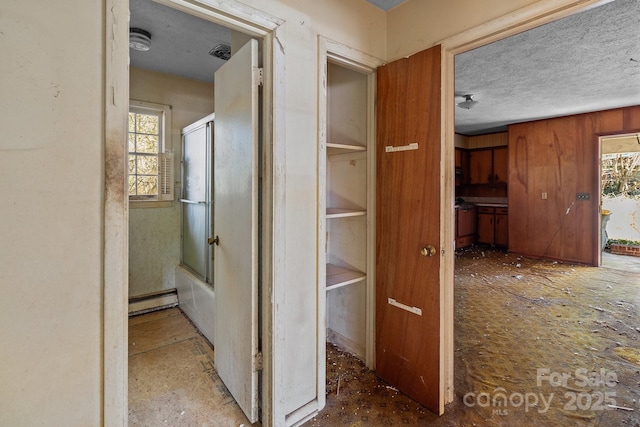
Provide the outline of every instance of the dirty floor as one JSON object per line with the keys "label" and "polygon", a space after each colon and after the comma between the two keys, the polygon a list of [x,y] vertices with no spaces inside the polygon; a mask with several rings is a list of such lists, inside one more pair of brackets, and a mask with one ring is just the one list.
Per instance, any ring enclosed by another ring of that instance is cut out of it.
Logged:
{"label": "dirty floor", "polygon": [[214,368],[213,349],[209,343],[189,321],[182,311],[177,308],[174,308],[129,318],[129,426],[215,427],[246,426],[250,424],[218,376]]}
{"label": "dirty floor", "polygon": [[330,345],[328,349],[326,409],[304,426],[640,426],[640,259],[605,255],[603,269],[520,257],[489,248],[477,247],[459,252],[456,261],[455,297],[455,398],[440,418],[380,380],[357,359]]}
{"label": "dirty floor", "polygon": [[[330,345],[327,349],[327,406],[318,416],[306,423],[304,427],[325,426],[640,426],[640,260],[605,254],[602,268],[520,257],[490,248],[477,247],[459,252],[456,259],[455,302],[455,400],[446,407],[445,415],[438,417],[379,379],[356,358]],[[130,318],[129,371],[129,426],[232,426],[249,425],[213,369],[213,350],[178,308]]]}

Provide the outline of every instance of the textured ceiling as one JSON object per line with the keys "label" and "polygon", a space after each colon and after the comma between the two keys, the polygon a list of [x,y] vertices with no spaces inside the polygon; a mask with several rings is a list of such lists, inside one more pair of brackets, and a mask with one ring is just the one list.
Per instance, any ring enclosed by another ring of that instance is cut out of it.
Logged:
{"label": "textured ceiling", "polygon": [[460,102],[463,94],[472,94],[479,103],[470,110],[456,108],[456,132],[469,135],[504,129],[505,124],[640,104],[640,0],[617,0],[456,56],[455,61],[455,82],[456,102]]}
{"label": "textured ceiling", "polygon": [[210,22],[157,3],[151,0],[130,0],[130,27],[143,29],[151,33],[151,50],[143,52],[130,49],[130,61],[132,66],[209,82],[213,82],[213,73],[226,61],[209,55],[209,51],[219,43],[230,44],[230,30]]}
{"label": "textured ceiling", "polygon": [[[456,102],[463,101],[461,95],[472,94],[479,103],[471,110],[456,109],[456,132],[471,135],[503,130],[507,124],[545,118],[640,104],[640,0],[617,0],[609,2],[605,4],[471,51],[456,56],[455,86]],[[209,51],[219,43],[230,44],[230,33],[228,29],[148,0],[130,0],[131,26],[145,29],[152,34],[152,48],[147,53],[130,50],[132,66],[159,71],[209,82],[213,81],[213,72],[225,62],[209,55]],[[396,0],[367,0],[383,9],[395,6]]]}

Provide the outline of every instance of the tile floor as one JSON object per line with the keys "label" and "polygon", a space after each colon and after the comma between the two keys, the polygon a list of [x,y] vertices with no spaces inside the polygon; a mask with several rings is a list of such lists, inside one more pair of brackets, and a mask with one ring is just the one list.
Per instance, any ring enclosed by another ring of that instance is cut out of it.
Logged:
{"label": "tile floor", "polygon": [[[443,416],[438,417],[380,380],[356,358],[330,345],[327,350],[327,406],[305,426],[619,426],[640,427],[640,260],[612,258],[605,254],[604,269],[520,257],[488,248],[477,248],[459,252],[456,262],[455,297],[455,397]],[[232,426],[249,425],[213,369],[213,349],[177,308],[130,318],[129,421],[131,426]],[[548,380],[563,376],[570,376],[563,385]],[[497,406],[501,393],[508,397],[505,405]],[[548,369],[548,376],[538,378],[538,369]],[[605,382],[605,375],[615,374],[615,381]],[[588,383],[577,377],[584,372],[589,379]]]}

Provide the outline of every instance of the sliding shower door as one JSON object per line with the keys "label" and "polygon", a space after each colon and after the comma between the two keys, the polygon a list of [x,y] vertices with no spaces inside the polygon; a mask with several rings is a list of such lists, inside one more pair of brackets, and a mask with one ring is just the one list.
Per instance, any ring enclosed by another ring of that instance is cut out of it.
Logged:
{"label": "sliding shower door", "polygon": [[212,255],[208,239],[211,234],[213,217],[212,184],[211,166],[212,162],[212,147],[213,117],[209,116],[183,129],[182,134],[182,196],[180,200],[181,204],[181,263],[205,282],[212,284]]}

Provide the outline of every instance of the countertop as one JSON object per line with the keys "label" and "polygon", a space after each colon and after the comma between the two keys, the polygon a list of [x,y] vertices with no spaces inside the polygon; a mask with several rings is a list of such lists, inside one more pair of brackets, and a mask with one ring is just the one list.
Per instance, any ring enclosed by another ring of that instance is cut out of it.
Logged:
{"label": "countertop", "polygon": [[508,208],[508,199],[505,197],[465,197],[458,200],[463,203],[456,203],[456,209],[459,206],[463,206],[471,204],[480,207],[485,207]]}
{"label": "countertop", "polygon": [[494,207],[507,208],[508,206],[508,204],[504,203],[475,203],[476,206],[485,207]]}

